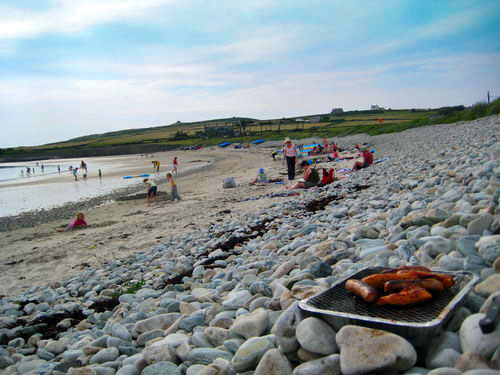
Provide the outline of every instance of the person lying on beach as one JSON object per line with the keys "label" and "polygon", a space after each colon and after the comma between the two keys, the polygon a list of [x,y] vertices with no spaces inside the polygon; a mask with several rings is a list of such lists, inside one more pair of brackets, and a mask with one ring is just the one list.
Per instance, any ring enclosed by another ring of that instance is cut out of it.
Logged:
{"label": "person lying on beach", "polygon": [[88,225],[86,221],[85,222],[85,217],[83,213],[79,212],[78,212],[74,221],[73,221],[64,228],[59,229],[56,231],[61,232],[63,232],[74,229],[88,227]]}
{"label": "person lying on beach", "polygon": [[172,201],[176,200],[174,199],[181,200],[181,198],[178,193],[177,188],[177,186],[172,173],[168,172],[166,175],[167,179],[167,182],[170,183],[171,189],[171,201]]}
{"label": "person lying on beach", "polygon": [[352,171],[354,171],[366,168],[373,164],[373,155],[368,149],[364,149],[361,154],[360,156],[364,157],[363,158],[363,162],[357,161],[359,162],[354,163],[353,168],[352,166]]}
{"label": "person lying on beach", "polygon": [[258,173],[255,179],[251,182],[249,183],[252,184],[252,185],[258,182],[260,182],[264,183],[268,181],[268,179],[264,169],[263,168],[259,168]]}
{"label": "person lying on beach", "polygon": [[304,173],[303,178],[298,181],[297,183],[290,187],[287,187],[287,189],[307,189],[312,187],[317,186],[320,181],[319,174],[315,168],[312,168],[306,160],[303,160],[300,165],[304,169]]}
{"label": "person lying on beach", "polygon": [[146,178],[142,181],[148,186],[147,191],[147,198],[148,206],[149,206],[151,202],[155,199],[157,191],[157,185],[152,181],[147,178]]}
{"label": "person lying on beach", "polygon": [[326,170],[326,168],[322,168],[322,178],[319,185],[322,186],[324,186],[333,182],[334,182],[334,169],[332,168],[331,167],[329,171]]}

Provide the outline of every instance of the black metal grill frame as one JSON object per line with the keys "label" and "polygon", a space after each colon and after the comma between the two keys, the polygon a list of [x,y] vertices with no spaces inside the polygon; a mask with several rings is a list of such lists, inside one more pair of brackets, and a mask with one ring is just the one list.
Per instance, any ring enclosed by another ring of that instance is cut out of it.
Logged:
{"label": "black metal grill frame", "polygon": [[376,321],[381,323],[412,326],[426,326],[438,324],[444,319],[465,296],[477,279],[475,275],[465,272],[437,272],[453,275],[456,284],[451,288],[438,294],[431,300],[420,304],[407,306],[375,305],[366,303],[345,289],[345,282],[349,279],[359,279],[386,270],[384,267],[371,267],[359,271],[354,274],[339,281],[326,291],[301,302],[300,305],[302,309],[311,312],[325,314],[332,316],[340,316],[367,321]]}

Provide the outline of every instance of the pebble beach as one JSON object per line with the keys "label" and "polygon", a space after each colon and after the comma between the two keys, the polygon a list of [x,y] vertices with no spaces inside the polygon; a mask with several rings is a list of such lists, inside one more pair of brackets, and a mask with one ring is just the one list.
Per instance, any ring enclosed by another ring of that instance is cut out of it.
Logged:
{"label": "pebble beach", "polygon": [[[86,242],[78,246],[88,265],[68,271],[73,262],[51,277],[51,271],[61,259],[56,257],[30,285],[16,288],[16,280],[8,285],[8,295],[0,299],[0,375],[361,375],[374,373],[396,375],[500,375],[500,323],[489,333],[483,333],[478,325],[500,292],[500,116],[493,116],[470,122],[415,128],[404,132],[377,136],[359,135],[336,139],[341,146],[367,142],[377,150],[376,158],[385,160],[324,187],[302,191],[296,196],[283,196],[283,185],[222,190],[217,176],[217,193],[206,188],[204,199],[192,198],[197,189],[210,185],[210,170],[180,180],[181,192],[191,189],[191,198],[165,207],[141,208],[134,222],[132,217],[105,217],[105,207],[99,219],[122,223],[130,234],[141,225],[154,225],[155,221],[171,221],[172,231],[162,225],[137,235],[138,243],[111,245],[119,240],[101,228],[89,235],[110,242],[95,256]],[[425,348],[416,344],[410,337],[359,325],[332,326],[320,315],[312,315],[298,307],[300,301],[328,290],[333,284],[367,267],[396,267],[404,265],[422,265],[441,272],[467,272],[478,280],[449,318],[441,331],[428,338]],[[231,158],[218,160],[216,155],[207,155],[227,173],[241,178],[270,158],[270,150],[264,150],[253,159],[245,162],[245,153],[233,154],[245,165],[231,171]],[[62,225],[72,207],[54,211],[53,225]],[[17,228],[15,222],[6,218],[1,224],[5,234]],[[43,215],[22,219],[32,223],[43,225]],[[71,250],[71,240],[61,246],[59,237],[51,246]],[[268,170],[276,175],[282,167],[279,163]],[[132,209],[126,202],[115,210]],[[187,178],[197,178],[188,189]],[[38,253],[44,248],[34,239]],[[50,258],[52,250],[38,255]],[[3,274],[16,265],[4,266]]]}

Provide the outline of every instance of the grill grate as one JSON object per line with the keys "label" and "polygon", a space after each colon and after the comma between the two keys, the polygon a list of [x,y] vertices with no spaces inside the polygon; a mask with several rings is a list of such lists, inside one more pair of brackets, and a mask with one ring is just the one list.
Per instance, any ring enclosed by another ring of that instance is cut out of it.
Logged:
{"label": "grill grate", "polygon": [[[407,306],[375,305],[368,304],[357,297],[345,289],[345,280],[334,286],[328,290],[308,300],[307,304],[317,309],[328,310],[328,314],[344,313],[393,321],[411,323],[426,323],[436,319],[443,319],[447,312],[446,307],[459,292],[471,279],[467,274],[462,274],[454,273],[455,283],[453,287],[434,296],[433,300],[420,304]],[[386,269],[381,267],[375,267],[366,269],[360,271],[349,278],[356,279],[361,279],[372,274],[378,273]]]}

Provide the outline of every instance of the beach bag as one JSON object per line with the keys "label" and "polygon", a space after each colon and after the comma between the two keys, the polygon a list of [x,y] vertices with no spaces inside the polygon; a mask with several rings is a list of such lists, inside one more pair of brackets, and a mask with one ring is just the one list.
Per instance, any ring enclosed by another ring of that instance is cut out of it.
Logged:
{"label": "beach bag", "polygon": [[223,181],[223,188],[232,188],[236,187],[236,183],[234,178],[232,177],[225,177]]}

